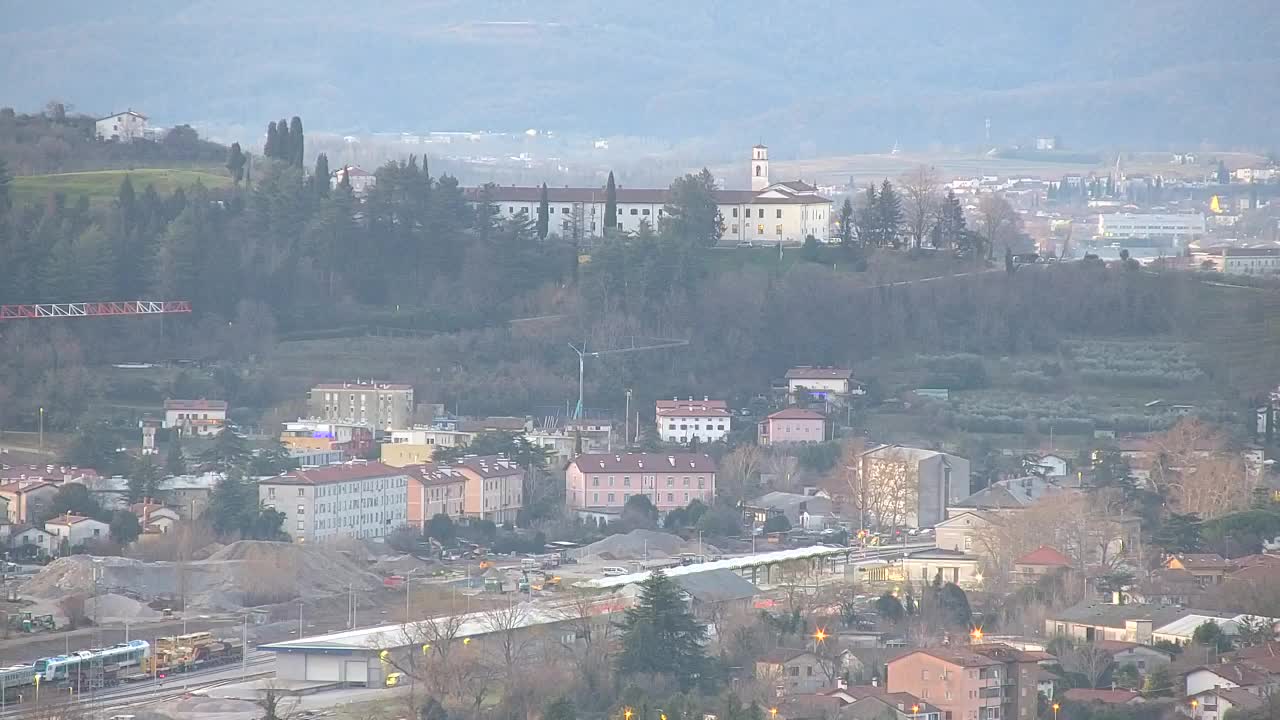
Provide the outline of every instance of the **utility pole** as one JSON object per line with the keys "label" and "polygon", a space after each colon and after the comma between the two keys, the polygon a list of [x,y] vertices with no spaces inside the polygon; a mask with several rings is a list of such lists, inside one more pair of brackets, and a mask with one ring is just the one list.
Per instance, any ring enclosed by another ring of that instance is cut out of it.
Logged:
{"label": "utility pole", "polygon": [[243,681],[247,675],[247,655],[248,651],[247,640],[248,613],[245,613],[242,632],[242,673],[241,680]]}
{"label": "utility pole", "polygon": [[626,410],[624,416],[624,451],[630,447],[630,435],[629,431],[630,427],[630,404],[632,395],[632,391],[629,387],[626,391]]}
{"label": "utility pole", "polygon": [[602,355],[680,347],[688,345],[689,341],[685,340],[666,338],[649,338],[634,336],[629,336],[629,345],[596,351],[588,351],[585,340],[580,348],[572,343],[567,344],[578,356],[579,361],[578,396],[577,406],[573,414],[573,419],[580,420],[583,412],[585,363],[586,356],[597,357]]}

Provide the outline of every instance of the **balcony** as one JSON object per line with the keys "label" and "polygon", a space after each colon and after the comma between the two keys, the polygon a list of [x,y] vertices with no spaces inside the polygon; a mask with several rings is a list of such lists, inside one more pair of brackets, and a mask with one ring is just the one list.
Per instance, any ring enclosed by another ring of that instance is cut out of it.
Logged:
{"label": "balcony", "polygon": [[1000,687],[997,686],[993,687],[984,687],[979,689],[978,694],[979,698],[984,699],[998,699],[1004,697],[1004,690]]}

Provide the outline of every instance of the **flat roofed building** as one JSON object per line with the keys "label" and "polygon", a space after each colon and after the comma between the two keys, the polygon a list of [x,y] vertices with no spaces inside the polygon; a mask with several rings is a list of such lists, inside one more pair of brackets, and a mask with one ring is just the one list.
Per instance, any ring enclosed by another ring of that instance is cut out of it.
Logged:
{"label": "flat roofed building", "polygon": [[411,427],[414,409],[414,390],[411,385],[392,383],[354,382],[325,383],[314,386],[309,394],[310,413],[314,417],[325,420],[362,424],[378,430],[389,431]]}

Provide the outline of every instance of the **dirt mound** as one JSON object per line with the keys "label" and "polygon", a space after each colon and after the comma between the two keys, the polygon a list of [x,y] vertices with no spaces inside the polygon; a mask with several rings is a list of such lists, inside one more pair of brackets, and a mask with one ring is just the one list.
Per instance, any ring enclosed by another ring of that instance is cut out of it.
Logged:
{"label": "dirt mound", "polygon": [[88,598],[85,603],[85,615],[99,622],[141,621],[162,618],[163,614],[132,598],[114,593],[109,593]]}
{"label": "dirt mound", "polygon": [[[699,543],[695,540],[691,542],[669,533],[638,529],[625,534],[612,535],[589,545],[582,549],[582,557],[589,560],[593,557],[609,560],[636,560],[668,557],[690,552],[699,553]],[[719,552],[714,546],[703,543],[701,549],[704,554],[714,554]]]}
{"label": "dirt mound", "polygon": [[73,556],[56,560],[21,586],[20,591],[25,596],[52,599],[78,593],[93,595],[95,591],[95,566],[101,570],[96,589],[99,594],[118,593],[148,599],[157,597],[170,598],[179,602],[185,588],[187,607],[210,610],[230,610],[284,601],[294,598],[347,592],[349,587],[359,591],[373,591],[381,586],[381,579],[341,553],[319,547],[260,541],[241,541],[221,548],[204,560],[185,563],[144,561],[115,557]]}

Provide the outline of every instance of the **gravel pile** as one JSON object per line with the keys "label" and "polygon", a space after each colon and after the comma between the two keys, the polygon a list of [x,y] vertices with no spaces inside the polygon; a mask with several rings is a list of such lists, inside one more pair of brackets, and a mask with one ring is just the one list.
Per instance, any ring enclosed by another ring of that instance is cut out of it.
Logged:
{"label": "gravel pile", "polygon": [[[145,599],[179,597],[185,584],[188,607],[206,610],[230,610],[284,601],[289,599],[346,592],[350,586],[358,591],[371,592],[381,587],[381,578],[338,552],[320,547],[271,542],[240,541],[217,550],[206,559],[187,563],[151,562],[115,557],[73,556],[56,560],[20,586],[20,594],[34,598],[55,599],[76,593],[95,594],[94,567],[102,568],[97,584],[97,594],[126,594]],[[114,608],[129,613],[131,608],[118,605]]]}
{"label": "gravel pile", "polygon": [[108,593],[88,598],[85,603],[85,615],[90,618],[95,618],[99,622],[145,621],[161,618],[163,614],[132,598],[114,593]]}
{"label": "gravel pile", "polygon": [[[638,529],[625,534],[612,535],[582,548],[579,558],[587,561],[632,560],[655,559],[676,556],[682,553],[699,553],[699,544],[697,540],[686,541],[676,535],[657,531]],[[715,554],[719,552],[716,548],[703,542],[701,549],[704,554]]]}

